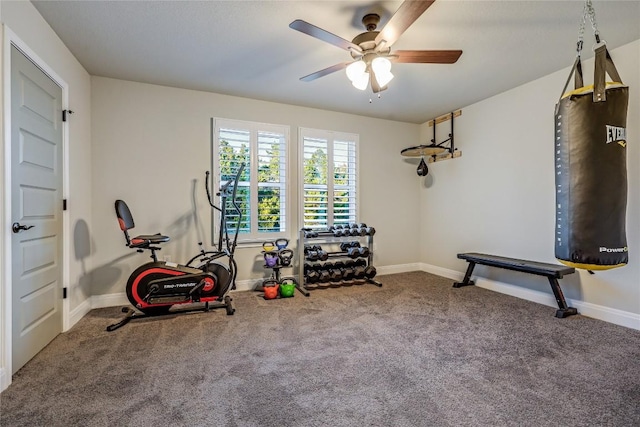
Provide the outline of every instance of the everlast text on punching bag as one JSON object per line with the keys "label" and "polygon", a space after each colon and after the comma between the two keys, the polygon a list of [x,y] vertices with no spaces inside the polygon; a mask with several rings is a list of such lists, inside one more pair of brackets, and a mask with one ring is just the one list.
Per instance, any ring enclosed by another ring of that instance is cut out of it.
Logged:
{"label": "everlast text on punching bag", "polygon": [[[590,270],[604,270],[627,265],[628,259],[625,219],[627,199],[626,139],[626,123],[629,88],[623,84],[604,43],[596,49],[594,85],[584,86],[580,56],[577,57],[555,113],[555,152],[556,217],[555,256],[560,262],[569,266]],[[574,71],[575,75],[575,90],[564,93]],[[605,73],[612,78],[614,82],[605,82]]]}

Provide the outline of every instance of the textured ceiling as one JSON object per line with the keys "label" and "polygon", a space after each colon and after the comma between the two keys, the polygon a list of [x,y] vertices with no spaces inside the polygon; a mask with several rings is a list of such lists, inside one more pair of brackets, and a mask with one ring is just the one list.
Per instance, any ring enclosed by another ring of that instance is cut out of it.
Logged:
{"label": "textured ceiling", "polygon": [[[352,87],[343,70],[309,83],[298,78],[334,64],[350,60],[348,52],[288,28],[294,19],[302,19],[349,40],[365,30],[359,20],[368,12],[380,13],[383,26],[402,2],[353,1],[33,1],[45,19],[91,75],[226,94],[408,122],[422,123],[438,115],[460,108],[571,65],[575,56],[575,47],[583,6],[583,1],[480,1],[438,0],[401,36],[391,49],[460,49],[464,52],[458,62],[451,65],[429,64],[393,64],[395,78],[379,99],[369,91],[362,92]],[[640,38],[640,1],[594,1],[599,31],[610,49]],[[592,56],[593,37],[588,23],[584,57]]]}

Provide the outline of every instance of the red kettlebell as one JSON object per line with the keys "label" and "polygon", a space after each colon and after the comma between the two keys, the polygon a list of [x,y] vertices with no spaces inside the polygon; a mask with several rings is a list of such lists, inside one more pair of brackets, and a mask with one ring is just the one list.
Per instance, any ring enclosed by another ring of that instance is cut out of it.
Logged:
{"label": "red kettlebell", "polygon": [[276,299],[278,295],[279,289],[279,285],[276,281],[266,280],[263,285],[264,299]]}

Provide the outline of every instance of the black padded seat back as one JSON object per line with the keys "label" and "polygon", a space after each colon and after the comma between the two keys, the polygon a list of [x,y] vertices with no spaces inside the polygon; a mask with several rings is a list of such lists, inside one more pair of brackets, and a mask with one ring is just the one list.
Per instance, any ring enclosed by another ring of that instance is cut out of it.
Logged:
{"label": "black padded seat back", "polygon": [[151,235],[141,235],[133,237],[130,237],[128,231],[129,230],[135,227],[132,215],[126,203],[122,200],[116,200],[115,205],[116,214],[118,219],[119,225],[124,234],[128,246],[132,248],[139,248],[157,250],[160,248],[150,248],[149,246],[152,244],[164,243],[170,240],[170,238],[159,233]]}
{"label": "black padded seat back", "polygon": [[126,203],[122,200],[115,200],[115,208],[120,228],[124,232],[135,227],[135,224],[131,213]]}

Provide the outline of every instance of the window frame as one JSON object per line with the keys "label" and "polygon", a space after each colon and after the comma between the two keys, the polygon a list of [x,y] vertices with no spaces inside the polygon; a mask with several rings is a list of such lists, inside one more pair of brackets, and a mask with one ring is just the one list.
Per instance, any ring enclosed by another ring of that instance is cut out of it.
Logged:
{"label": "window frame", "polygon": [[[211,167],[212,171],[211,182],[212,195],[215,204],[219,205],[219,197],[216,201],[215,193],[220,186],[220,129],[228,129],[249,132],[249,153],[250,163],[249,168],[250,210],[253,214],[250,217],[251,232],[247,233],[242,232],[238,233],[238,244],[260,243],[290,236],[292,223],[291,218],[291,188],[290,183],[291,179],[290,152],[290,127],[286,125],[270,124],[266,123],[214,117],[211,121]],[[258,182],[258,167],[259,163],[258,136],[259,132],[269,132],[283,135],[283,141],[282,145],[284,149],[280,156],[280,164],[284,166],[284,181],[279,186],[284,191],[284,212],[279,215],[284,216],[284,231],[276,232],[258,232],[258,190],[262,183]],[[215,246],[220,222],[220,213],[212,208],[211,223],[211,241]]]}
{"label": "window frame", "polygon": [[[327,158],[333,161],[327,161],[328,168],[327,172],[328,182],[327,181],[328,200],[334,200],[335,196],[335,190],[334,181],[335,177],[334,170],[334,144],[336,140],[350,142],[354,142],[355,182],[355,205],[354,214],[355,218],[354,222],[360,222],[360,181],[359,177],[360,155],[360,151],[359,134],[334,131],[310,128],[300,127],[298,129],[298,197],[298,220],[299,228],[305,227],[304,216],[304,196],[305,192],[304,173],[304,148],[305,138],[327,139]],[[331,204],[329,212],[327,214],[327,227],[333,225],[334,216],[333,211],[333,204]]]}

